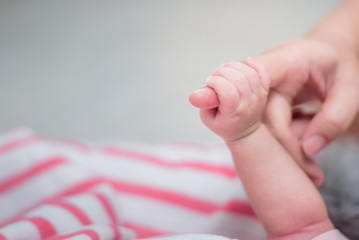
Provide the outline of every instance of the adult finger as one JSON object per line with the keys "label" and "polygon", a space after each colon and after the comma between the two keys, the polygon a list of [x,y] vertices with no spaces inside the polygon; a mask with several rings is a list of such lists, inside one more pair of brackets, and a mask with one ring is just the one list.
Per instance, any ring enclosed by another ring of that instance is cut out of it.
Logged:
{"label": "adult finger", "polygon": [[359,104],[359,72],[343,67],[344,68],[339,70],[337,76],[340,76],[340,81],[335,82],[331,88],[320,110],[309,124],[303,136],[303,149],[307,155],[313,155],[317,153],[346,130],[354,118],[358,110]]}
{"label": "adult finger", "polygon": [[293,130],[291,123],[292,119],[291,112],[291,107],[288,101],[281,95],[275,92],[271,92],[267,104],[265,117],[264,121],[272,133],[280,143],[283,147],[296,162],[300,168],[304,171],[313,182],[316,186],[320,186],[324,180],[324,173],[320,168],[313,160],[306,157],[303,153],[299,142],[298,137]]}

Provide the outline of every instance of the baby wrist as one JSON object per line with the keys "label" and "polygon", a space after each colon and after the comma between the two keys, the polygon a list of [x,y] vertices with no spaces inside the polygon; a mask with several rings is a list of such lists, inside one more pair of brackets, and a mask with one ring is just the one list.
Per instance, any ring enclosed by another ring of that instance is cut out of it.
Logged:
{"label": "baby wrist", "polygon": [[226,143],[229,147],[232,146],[234,146],[241,142],[245,141],[245,139],[249,138],[253,135],[257,135],[256,132],[261,132],[263,128],[266,128],[264,124],[261,122],[256,122],[244,131],[241,132],[241,134],[234,138],[224,139]]}

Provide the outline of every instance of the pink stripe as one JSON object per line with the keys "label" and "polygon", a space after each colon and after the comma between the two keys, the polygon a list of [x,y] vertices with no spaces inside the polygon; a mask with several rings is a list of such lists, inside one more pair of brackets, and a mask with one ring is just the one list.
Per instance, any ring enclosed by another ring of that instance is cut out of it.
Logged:
{"label": "pink stripe", "polygon": [[25,138],[16,140],[12,142],[0,146],[0,154],[3,154],[9,151],[14,150],[17,148],[22,147],[26,145],[31,144],[37,142],[41,139],[39,136],[32,135]]}
{"label": "pink stripe", "polygon": [[41,202],[24,211],[23,211],[13,218],[1,224],[0,227],[11,223],[21,218],[21,216],[42,205],[60,198],[77,194],[87,191],[89,189],[101,184],[106,183],[111,184],[118,191],[162,201],[203,213],[208,214],[218,211],[225,211],[233,214],[244,215],[250,217],[255,217],[253,211],[249,210],[250,206],[247,202],[239,200],[231,200],[226,203],[219,205],[203,200],[198,199],[178,193],[168,191],[135,184],[103,179],[96,178],[90,179],[80,183],[69,189],[51,198]]}
{"label": "pink stripe", "polygon": [[166,202],[196,211],[209,214],[218,211],[223,211],[228,212],[233,214],[244,215],[251,217],[256,218],[256,216],[248,202],[240,200],[230,200],[225,203],[220,205],[209,202],[205,200],[199,199],[179,193],[173,192],[166,190],[159,189],[147,186],[106,179],[91,179],[91,180],[78,185],[69,191],[65,192],[62,196],[67,196],[80,193],[87,190],[87,189],[103,183],[107,183],[112,185],[118,191],[149,198],[158,200]]}
{"label": "pink stripe", "polygon": [[86,191],[89,189],[98,185],[106,182],[107,181],[101,178],[93,178],[80,182],[71,188],[68,189],[54,197],[53,199],[69,196],[81,193]]}
{"label": "pink stripe", "polygon": [[126,183],[117,181],[112,183],[117,190],[121,192],[126,192],[126,193],[159,200],[165,202],[172,204],[198,212],[206,214],[210,214],[219,211],[225,211],[231,213],[243,215],[250,217],[254,217],[253,211],[249,211],[250,205],[246,202],[238,200],[234,201],[230,201],[222,205],[218,205],[214,203],[179,193],[166,190],[159,189],[147,186],[132,184],[134,183]]}
{"label": "pink stripe", "polygon": [[0,193],[1,193],[15,187],[15,186],[27,181],[29,179],[34,177],[43,172],[47,171],[51,168],[55,167],[66,162],[67,161],[63,158],[59,157],[55,157],[47,160],[37,165],[36,165],[30,169],[11,178],[1,183],[0,184]]}
{"label": "pink stripe", "polygon": [[178,193],[150,187],[149,186],[137,185],[130,183],[118,182],[114,182],[114,185],[117,190],[121,192],[125,192],[131,194],[159,200],[179,206],[190,209],[200,212],[205,213],[212,213],[216,209],[216,205],[212,203],[185,195]]}
{"label": "pink stripe", "polygon": [[233,201],[229,201],[221,207],[221,211],[222,210],[226,212],[234,213],[236,214],[249,216],[253,218],[257,218],[257,217],[251,206],[248,202],[237,200],[231,200]]}
{"label": "pink stripe", "polygon": [[117,225],[111,225],[112,231],[113,229],[114,237],[113,239],[116,240],[120,240],[121,238],[121,233],[118,228]]}
{"label": "pink stripe", "polygon": [[221,175],[232,179],[237,177],[237,173],[233,167],[225,166],[213,165],[202,163],[192,161],[190,162],[181,162],[175,163],[166,161],[166,160],[151,156],[146,155],[144,154],[127,151],[116,148],[110,147],[103,147],[102,150],[106,153],[114,156],[130,158],[132,160],[138,160],[158,165],[163,167],[174,168],[187,168],[194,169],[206,172],[209,172]]}
{"label": "pink stripe", "polygon": [[4,226],[12,223],[19,220],[23,216],[41,205],[56,201],[57,200],[63,197],[79,194],[79,193],[87,191],[87,190],[100,184],[106,182],[102,179],[101,179],[93,178],[95,179],[90,179],[83,182],[81,182],[71,188],[68,189],[63,192],[51,197],[51,198],[42,201],[22,211],[18,214],[12,218],[8,219],[0,224],[0,228]]}
{"label": "pink stripe", "polygon": [[52,205],[57,205],[55,206],[61,207],[72,213],[83,225],[88,225],[92,224],[92,222],[89,218],[85,213],[85,212],[73,204],[68,202],[61,201],[57,201],[55,202],[51,202]]}
{"label": "pink stripe", "polygon": [[153,237],[166,234],[169,234],[169,232],[166,232],[153,229],[148,227],[142,226],[137,225],[137,224],[126,222],[124,225],[125,227],[130,229],[134,231],[136,234],[136,236],[138,239],[147,238]]}
{"label": "pink stripe", "polygon": [[[124,192],[131,194],[155,199],[159,200],[191,209],[204,213],[212,213],[218,211],[223,211],[235,214],[244,215],[251,217],[256,218],[256,216],[250,205],[247,201],[237,200],[231,200],[221,205],[217,205],[213,203],[182,194],[165,190],[158,189],[147,186],[140,185],[132,183],[128,183],[107,179],[103,179],[95,178],[97,179],[92,179],[79,184],[71,189],[68,190],[56,197],[56,198],[68,196],[78,194],[87,191],[88,189],[104,183],[107,183],[115,187],[116,191]],[[109,201],[106,205],[108,205],[108,209],[112,209],[113,210],[108,210],[110,215],[116,215]],[[116,216],[112,216],[111,219],[116,219]]]}
{"label": "pink stripe", "polygon": [[94,179],[83,183],[73,189],[73,190],[65,192],[62,196],[67,196],[80,193],[79,192],[85,191],[89,188],[99,184],[106,183],[110,184],[115,187],[116,190],[122,192],[126,192],[127,194],[131,194],[158,200],[166,202],[196,211],[208,214],[218,211],[223,211],[228,212],[233,214],[244,215],[251,217],[256,218],[256,216],[248,202],[239,200],[231,200],[223,204],[219,205],[209,202],[205,200],[199,199],[179,193],[169,191],[141,185],[106,179]]}
{"label": "pink stripe", "polygon": [[115,210],[114,210],[112,205],[108,199],[107,198],[107,197],[100,193],[96,192],[93,192],[94,195],[100,202],[105,209],[113,224],[117,224],[118,223],[116,214]]}
{"label": "pink stripe", "polygon": [[7,240],[7,238],[0,233],[0,240]]}
{"label": "pink stripe", "polygon": [[56,230],[52,223],[46,219],[41,217],[32,217],[34,218],[30,218],[26,219],[36,226],[41,236],[41,239],[44,239],[48,237],[52,236],[56,234]]}
{"label": "pink stripe", "polygon": [[72,237],[81,235],[85,235],[89,237],[93,240],[99,240],[100,238],[97,232],[93,230],[87,229],[88,230],[84,230],[72,233],[71,234],[61,235],[56,236],[49,239],[47,240],[59,240],[66,239]]}

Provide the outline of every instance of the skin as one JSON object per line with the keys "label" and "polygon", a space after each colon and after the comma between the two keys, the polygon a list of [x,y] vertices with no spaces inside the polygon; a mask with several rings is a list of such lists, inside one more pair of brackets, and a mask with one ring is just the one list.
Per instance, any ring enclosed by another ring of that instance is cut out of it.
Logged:
{"label": "skin", "polygon": [[[351,129],[353,133],[359,133],[359,121],[353,121],[357,113],[359,106],[359,13],[359,0],[348,0],[343,2],[305,36],[301,39],[285,43],[271,49],[255,58],[263,66],[270,80],[271,93],[264,114],[263,121],[278,141],[295,160],[318,187],[324,180],[324,176],[321,171],[310,158],[347,130],[349,125],[353,122]],[[208,86],[190,95],[190,102],[195,106],[202,109],[215,109],[219,106],[220,100],[214,89]],[[304,102],[308,102],[314,100],[322,102],[321,109],[311,119],[300,119],[301,131],[300,141],[298,141],[298,119],[292,118],[292,111],[293,107]],[[248,60],[241,63],[248,64]]]}
{"label": "skin", "polygon": [[[311,239],[334,228],[329,219],[325,205],[315,186],[294,160],[271,133],[263,122],[263,116],[267,102],[270,83],[269,78],[261,64],[254,60],[249,60],[247,64],[233,63],[223,65],[212,74],[207,80],[207,86],[212,89],[218,100],[218,106],[214,109],[200,108],[201,118],[205,125],[224,140],[232,153],[236,168],[253,208],[267,231],[268,239],[275,240],[297,240]],[[197,101],[204,106],[212,100],[204,97]]]}

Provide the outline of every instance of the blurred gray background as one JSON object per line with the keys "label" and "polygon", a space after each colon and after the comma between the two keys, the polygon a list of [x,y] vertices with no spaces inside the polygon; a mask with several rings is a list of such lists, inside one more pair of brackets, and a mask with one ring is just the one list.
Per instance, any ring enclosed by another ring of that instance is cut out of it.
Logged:
{"label": "blurred gray background", "polygon": [[15,125],[27,126],[46,136],[90,140],[166,141],[171,140],[210,141],[219,139],[203,126],[196,110],[188,102],[188,93],[203,86],[206,78],[221,63],[255,56],[267,49],[284,41],[300,37],[336,5],[339,0],[224,0],[158,0],[94,1],[90,0],[24,1],[0,1],[0,129]]}

